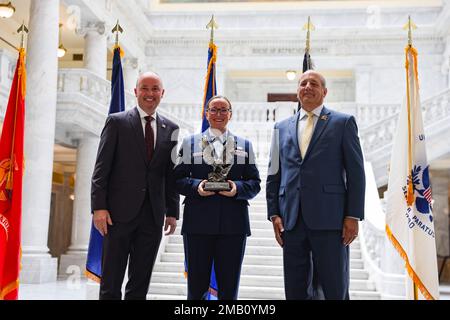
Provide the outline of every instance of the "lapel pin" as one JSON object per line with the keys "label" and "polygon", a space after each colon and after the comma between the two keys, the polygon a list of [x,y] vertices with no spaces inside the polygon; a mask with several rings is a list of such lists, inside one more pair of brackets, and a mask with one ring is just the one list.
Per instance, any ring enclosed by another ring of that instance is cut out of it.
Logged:
{"label": "lapel pin", "polygon": [[162,127],[162,128],[166,128],[166,126],[163,122]]}
{"label": "lapel pin", "polygon": [[328,120],[328,116],[327,115],[323,115],[319,118],[322,120],[326,120],[324,121]]}

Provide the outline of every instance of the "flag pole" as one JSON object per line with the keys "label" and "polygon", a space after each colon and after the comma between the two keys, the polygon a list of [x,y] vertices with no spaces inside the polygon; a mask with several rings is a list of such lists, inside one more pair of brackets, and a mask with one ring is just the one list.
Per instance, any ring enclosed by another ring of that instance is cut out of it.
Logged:
{"label": "flag pole", "polygon": [[[307,31],[306,38],[305,51],[305,55],[309,55],[311,47],[310,48],[311,36],[311,31],[315,30],[315,28],[311,21],[310,16],[308,16],[308,22],[304,25],[303,30],[305,30]],[[306,70],[304,65],[302,71],[304,72],[308,70],[312,69],[312,67],[310,59],[307,59],[307,63]]]}
{"label": "flag pole", "polygon": [[[14,178],[13,174],[15,167],[14,148],[16,132],[17,113],[19,97],[19,88],[23,91],[23,87],[18,85],[23,81],[24,74],[23,70],[19,70],[17,80],[15,108],[14,111],[13,133],[12,138],[12,144],[10,159],[10,166],[8,171],[5,189],[11,193],[13,186],[13,178]],[[19,65],[21,62],[24,58],[24,43],[25,33],[28,33],[28,29],[23,22],[20,28],[16,31],[21,34],[21,40],[19,50]],[[8,195],[11,196],[11,194]]]}
{"label": "flag pole", "polygon": [[306,39],[305,53],[309,53],[310,49],[310,39],[311,25],[310,16],[308,16],[308,21],[306,27],[307,32]]}
{"label": "flag pole", "polygon": [[[417,27],[412,23],[410,15],[408,18],[408,22],[405,26],[405,30],[407,27],[408,33],[408,44],[406,52],[406,68],[407,90],[407,102],[408,124],[408,174],[409,178],[408,181],[407,202],[408,206],[413,205],[414,201],[414,193],[412,177],[412,147],[411,108],[410,88],[410,84],[409,63],[409,55],[413,47],[412,42],[412,29]],[[413,288],[414,300],[418,300],[418,288],[413,278]]]}
{"label": "flag pole", "polygon": [[17,31],[19,33],[21,33],[21,40],[19,49],[23,49],[24,47],[25,32],[26,33],[28,33],[28,30],[24,23],[24,21]]}
{"label": "flag pole", "polygon": [[114,33],[115,33],[115,47],[113,48],[118,48],[120,46],[119,41],[119,33],[123,33],[123,30],[119,23],[119,20],[117,20],[117,22],[115,26],[114,27],[111,32]]}
{"label": "flag pole", "polygon": [[411,123],[411,106],[410,87],[411,81],[409,73],[409,55],[413,47],[412,44],[412,30],[415,26],[411,19],[409,15],[408,22],[405,26],[405,30],[407,27],[408,33],[408,45],[406,51],[406,68],[407,90],[407,100],[408,122],[408,174],[409,178],[407,196],[407,203],[410,207],[414,202],[414,194],[412,178],[412,143],[411,130],[412,132]]}
{"label": "flag pole", "polygon": [[214,15],[212,15],[212,17],[210,21],[207,25],[206,27],[207,29],[211,29],[210,42],[210,44],[213,44],[214,42],[214,29],[216,29],[218,28],[218,24],[216,22],[214,18]]}
{"label": "flag pole", "polygon": [[[301,72],[303,73],[309,70],[313,69],[312,62],[310,56],[310,49],[311,31],[316,29],[312,23],[311,24],[311,20],[310,16],[308,16],[308,20],[306,24],[304,25],[302,29],[307,31],[305,49],[304,56],[302,64],[302,68]],[[297,112],[301,110],[301,103],[299,99],[298,103]]]}

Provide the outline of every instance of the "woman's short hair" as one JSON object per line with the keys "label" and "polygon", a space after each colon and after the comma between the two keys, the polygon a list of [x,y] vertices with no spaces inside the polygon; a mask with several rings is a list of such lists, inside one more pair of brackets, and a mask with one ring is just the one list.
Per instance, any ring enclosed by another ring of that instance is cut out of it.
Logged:
{"label": "woman's short hair", "polygon": [[220,95],[216,95],[212,97],[211,97],[208,101],[206,105],[207,110],[208,109],[210,104],[213,100],[222,99],[226,101],[229,105],[230,111],[232,111],[232,107],[231,103],[227,97]]}

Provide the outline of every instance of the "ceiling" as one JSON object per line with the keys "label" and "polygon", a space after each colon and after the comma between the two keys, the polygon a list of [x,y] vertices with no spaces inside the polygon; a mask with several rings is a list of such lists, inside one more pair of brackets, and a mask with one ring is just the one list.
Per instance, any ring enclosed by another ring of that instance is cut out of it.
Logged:
{"label": "ceiling", "polygon": [[[363,8],[371,5],[388,6],[396,6],[400,7],[405,6],[442,6],[442,0],[373,0],[280,0],[276,1],[266,0],[136,0],[144,7],[148,6],[149,13],[155,10],[160,11],[180,12],[207,11],[219,12],[222,11],[250,11],[282,9],[290,10],[294,9],[317,8],[322,9],[335,8]],[[30,0],[0,0],[0,3],[12,2],[16,9],[15,13],[10,19],[0,19],[0,36],[14,46],[18,46],[20,39],[17,30],[23,22],[28,26],[29,18]],[[82,53],[84,45],[83,37],[75,33],[75,26],[71,23],[69,18],[72,14],[64,2],[60,2],[60,21],[63,25],[61,29],[61,41],[70,53]],[[11,46],[0,40],[0,48],[5,48],[12,50]],[[66,0],[66,3],[71,3],[71,0]]]}
{"label": "ceiling", "polygon": [[216,11],[225,11],[252,10],[250,11],[277,10],[308,9],[327,9],[331,8],[335,9],[350,8],[366,8],[373,5],[383,7],[403,7],[408,6],[412,7],[435,6],[442,6],[442,0],[350,0],[279,0],[275,1],[271,0],[148,0],[150,3],[150,11]]}
{"label": "ceiling", "polygon": [[[9,50],[14,50],[10,45],[18,46],[20,42],[20,35],[18,35],[17,30],[23,22],[28,26],[29,22],[30,0],[9,0],[16,9],[14,15],[8,19],[0,19],[0,36],[10,44],[0,41],[0,49],[3,48]],[[62,24],[61,31],[61,42],[68,51],[68,53],[64,58],[60,59],[60,67],[81,67],[81,65],[67,65],[68,62],[72,60],[72,54],[77,53],[83,53],[84,49],[84,40],[82,36],[78,35],[75,31],[75,27],[68,18],[72,15],[71,11],[60,1],[60,23]],[[108,57],[108,61],[112,60],[112,55],[109,51]],[[0,3],[5,2],[5,0],[0,0]]]}

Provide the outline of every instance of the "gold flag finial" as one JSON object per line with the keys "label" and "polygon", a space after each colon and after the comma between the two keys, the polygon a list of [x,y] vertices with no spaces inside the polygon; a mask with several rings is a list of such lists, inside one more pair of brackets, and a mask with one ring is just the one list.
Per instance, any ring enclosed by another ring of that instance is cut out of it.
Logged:
{"label": "gold flag finial", "polygon": [[412,21],[410,16],[408,16],[408,22],[404,25],[403,29],[406,30],[408,30],[408,45],[411,46],[412,46],[412,31],[413,29],[417,29],[417,26]]}
{"label": "gold flag finial", "polygon": [[21,38],[20,47],[19,47],[20,49],[24,48],[24,45],[25,33],[28,33],[28,28],[25,26],[24,21],[17,31],[19,33],[21,33]]}
{"label": "gold flag finial", "polygon": [[123,33],[123,30],[119,23],[119,20],[117,20],[117,22],[115,26],[114,27],[111,32],[114,33],[115,33],[115,47],[118,47],[119,45],[119,32],[122,33]]}
{"label": "gold flag finial", "polygon": [[212,15],[212,17],[210,21],[207,25],[206,27],[207,29],[211,29],[211,34],[210,43],[213,43],[214,41],[214,29],[216,29],[218,28],[218,24],[216,22],[214,18],[214,15]]}
{"label": "gold flag finial", "polygon": [[309,51],[310,49],[310,32],[316,29],[315,28],[315,27],[311,22],[310,16],[308,16],[308,22],[304,25],[303,30],[307,30],[306,45],[305,51]]}

